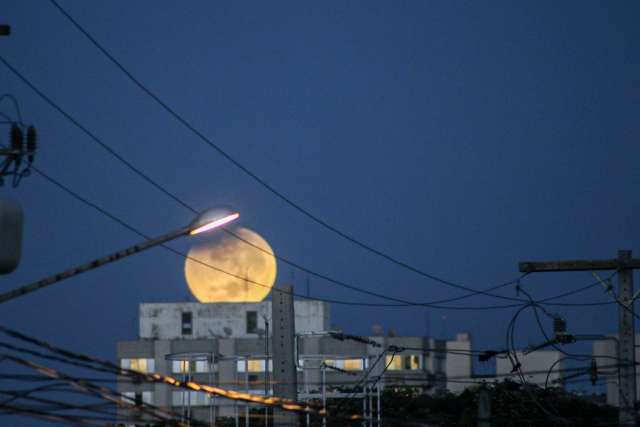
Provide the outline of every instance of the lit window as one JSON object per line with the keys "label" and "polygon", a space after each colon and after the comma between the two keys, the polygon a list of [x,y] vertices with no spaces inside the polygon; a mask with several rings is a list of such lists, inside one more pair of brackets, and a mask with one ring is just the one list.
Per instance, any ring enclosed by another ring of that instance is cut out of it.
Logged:
{"label": "lit window", "polygon": [[402,357],[397,355],[387,355],[386,358],[386,366],[388,366],[387,370],[402,370]]}
{"label": "lit window", "polygon": [[[264,372],[266,363],[264,359],[251,359],[247,360],[237,360],[237,373],[243,373],[247,371],[250,372]],[[272,371],[272,362],[273,361],[269,360],[269,371]]]}
{"label": "lit window", "polygon": [[264,372],[265,370],[265,360],[248,360],[248,371],[251,372]]}
{"label": "lit window", "polygon": [[349,371],[359,371],[363,370],[366,365],[362,359],[340,359],[336,360],[332,359],[326,359],[324,362],[326,365]]}
{"label": "lit window", "polygon": [[388,366],[388,370],[421,370],[420,356],[416,354],[403,356],[399,355],[394,356],[390,355],[386,355],[386,363]]}
{"label": "lit window", "polygon": [[154,359],[146,358],[128,358],[124,359],[121,359],[121,367],[124,369],[128,369],[133,370],[144,373],[151,373],[155,372],[155,363]]}
{"label": "lit window", "polygon": [[147,372],[147,359],[132,359],[131,362],[131,367],[130,369],[141,372]]}
{"label": "lit window", "polygon": [[205,373],[210,372],[210,366],[208,361],[204,360],[193,361],[181,360],[174,360],[172,363],[172,373],[186,373],[190,372],[201,373]]}
{"label": "lit window", "polygon": [[404,367],[405,369],[410,370],[419,370],[420,368],[420,360],[419,355],[409,355],[405,356]]}
{"label": "lit window", "polygon": [[354,371],[363,370],[363,360],[361,359],[348,359],[344,360],[344,369],[350,371]]}

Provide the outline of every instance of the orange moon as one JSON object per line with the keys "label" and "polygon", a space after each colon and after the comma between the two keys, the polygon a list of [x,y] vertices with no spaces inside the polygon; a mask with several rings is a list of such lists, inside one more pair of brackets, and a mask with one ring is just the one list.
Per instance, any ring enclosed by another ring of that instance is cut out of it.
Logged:
{"label": "orange moon", "polygon": [[[256,248],[226,233],[219,233],[215,239],[195,246],[189,251],[185,266],[185,277],[191,293],[201,302],[205,303],[224,302],[258,302],[264,300],[269,293],[275,281],[277,273],[276,259],[270,246],[259,234],[246,228],[239,228],[234,230],[235,234],[262,250]],[[208,267],[206,263],[217,269]]]}

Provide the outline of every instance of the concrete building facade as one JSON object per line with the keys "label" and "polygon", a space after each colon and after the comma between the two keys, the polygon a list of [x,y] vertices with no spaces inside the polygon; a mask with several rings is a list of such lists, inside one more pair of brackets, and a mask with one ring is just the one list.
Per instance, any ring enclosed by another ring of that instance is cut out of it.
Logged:
{"label": "concrete building facade", "polygon": [[[212,304],[194,303],[151,303],[141,304],[139,310],[139,337],[143,339],[162,340],[186,339],[235,338],[256,338],[265,333],[266,329],[265,319],[271,319],[271,301],[264,301],[259,303],[216,303]],[[312,300],[295,300],[294,305],[296,333],[301,333],[330,330],[330,306],[322,301]]]}
{"label": "concrete building facade", "polygon": [[[593,342],[593,356],[596,361],[598,377],[603,378],[606,386],[607,403],[614,406],[619,406],[618,373],[619,356],[618,349],[618,339],[617,335],[609,335]],[[640,335],[635,335],[635,358],[637,364],[640,360]],[[636,366],[636,391],[637,401],[640,401],[640,384],[639,371]]]}
{"label": "concrete building facade", "polygon": [[[139,340],[118,342],[117,356],[122,367],[147,372],[159,373],[197,382],[257,394],[273,393],[270,336],[271,301],[257,303],[186,303],[140,304]],[[327,303],[315,300],[295,300],[294,304],[296,337],[295,341],[298,399],[319,399],[324,392],[327,397],[343,397],[351,393],[343,390],[354,386],[366,375],[381,387],[418,387],[428,393],[449,391],[457,394],[473,384],[472,343],[470,333],[458,333],[453,341],[440,340],[419,336],[378,336],[360,337],[369,343],[338,334],[329,335],[331,323],[330,308]],[[118,385],[119,392],[131,398],[205,420],[212,420],[219,416],[244,417],[250,409],[242,403],[219,398],[211,399],[203,393],[181,391],[164,384],[133,383],[122,378]],[[555,363],[554,357],[537,358],[528,356],[522,358],[524,370],[534,370]],[[498,363],[498,371],[503,372],[512,368]]]}
{"label": "concrete building facade", "polygon": [[[562,381],[563,375],[564,361],[560,352],[556,351],[545,351],[539,350],[531,353],[526,353],[519,351],[515,353],[517,360],[520,364],[520,370],[523,374],[525,379],[528,383],[543,387],[546,385],[550,387],[554,387],[563,386]],[[509,379],[520,383],[520,375],[518,371],[513,372],[514,368],[515,356],[513,361],[507,357],[499,357],[496,361],[496,380],[501,381],[505,379]]]}

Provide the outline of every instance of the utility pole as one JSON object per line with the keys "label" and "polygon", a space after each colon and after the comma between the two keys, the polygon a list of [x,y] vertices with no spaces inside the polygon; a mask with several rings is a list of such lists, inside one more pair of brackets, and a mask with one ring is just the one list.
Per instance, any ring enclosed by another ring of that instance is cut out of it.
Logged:
{"label": "utility pole", "polygon": [[491,409],[489,393],[487,389],[486,384],[482,384],[482,385],[478,392],[478,420],[477,427],[491,427]]}
{"label": "utility pole", "polygon": [[[265,397],[269,396],[270,387],[269,376],[270,355],[269,348],[269,336],[270,332],[269,327],[269,320],[267,316],[263,314],[263,318],[265,325],[265,364],[264,385]],[[265,415],[265,427],[268,427],[269,423],[268,414],[269,416],[269,407],[265,405],[264,417]]]}
{"label": "utility pole", "polygon": [[635,349],[634,302],[633,269],[640,269],[640,259],[633,259],[631,250],[618,250],[618,258],[606,260],[583,260],[536,262],[520,262],[519,269],[522,273],[572,271],[618,270],[619,283],[618,299],[619,303],[619,339],[618,356],[620,360],[619,365],[619,382],[618,386],[619,396],[619,426],[636,426],[635,404],[636,400],[636,372]]}
{"label": "utility pole", "polygon": [[[293,289],[293,285],[282,285],[273,290],[272,305],[272,344],[274,395],[285,397],[297,401],[297,376],[295,356],[295,323]],[[298,426],[297,413],[274,408],[274,426]]]}

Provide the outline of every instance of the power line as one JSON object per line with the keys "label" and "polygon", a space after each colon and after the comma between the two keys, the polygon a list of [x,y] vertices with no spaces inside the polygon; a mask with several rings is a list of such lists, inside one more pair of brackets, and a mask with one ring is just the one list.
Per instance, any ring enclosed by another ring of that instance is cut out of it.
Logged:
{"label": "power line", "polygon": [[[421,303],[399,304],[360,303],[344,301],[333,299],[315,297],[311,298],[302,294],[293,293],[291,294],[300,298],[321,300],[326,302],[344,305],[366,306],[373,307],[395,307],[422,306],[439,309],[454,310],[487,310],[519,307],[520,304],[505,305],[499,306],[476,306],[460,307],[442,306],[427,302]],[[35,172],[49,182],[65,192],[77,200],[86,205],[144,239],[149,239],[150,237],[111,213],[85,198],[65,185],[50,176],[40,169],[33,167]],[[172,248],[166,245],[162,245],[163,248],[185,259],[188,259],[206,267],[230,276],[247,281],[253,285],[270,288],[269,286],[224,270],[204,262]],[[458,301],[460,297],[456,297],[448,300],[442,300],[437,303]],[[274,291],[285,292],[276,287]],[[554,299],[554,297],[550,297],[545,300],[548,301]],[[585,288],[581,288],[576,291],[582,292]],[[354,286],[349,286],[355,290],[359,289]],[[388,297],[379,294],[382,299]],[[561,295],[566,296],[567,292]]]}
{"label": "power line", "polygon": [[[109,361],[101,359],[95,356],[79,353],[59,347],[9,328],[0,326],[0,331],[11,337],[73,360],[85,362],[110,369],[116,375],[125,376],[159,384],[166,384],[178,389],[202,392],[210,396],[217,396],[248,403],[254,403],[282,409],[288,411],[312,413],[322,413],[322,411],[314,406],[303,402],[298,402],[276,396],[264,397],[189,381],[181,381],[173,377],[156,373],[145,373],[121,367]],[[31,362],[5,354],[0,357],[39,371],[48,376],[65,380],[73,380],[73,378],[51,368],[41,366]],[[92,391],[101,396],[109,392],[108,388],[100,387]],[[80,387],[87,385],[81,382]]]}
{"label": "power line", "polygon": [[[7,61],[4,57],[0,56],[0,61],[49,105],[61,114],[96,143],[121,162],[131,170],[164,194],[172,199],[193,213],[197,213],[197,210],[166,189],[126,159],[115,150],[99,138],[92,132],[67,112],[37,87],[20,72]],[[232,232],[228,231],[231,235],[257,249],[274,256],[278,259],[284,262],[322,279],[327,280],[337,285],[345,287],[374,296],[386,299],[391,299],[402,304],[420,306],[429,306],[430,303],[416,303],[396,298],[386,296],[351,285],[339,280],[333,279],[326,275],[314,272],[313,270],[309,269],[270,252],[244,239]],[[521,299],[492,294],[485,290],[475,290],[471,288],[463,287],[461,289],[469,290],[470,294],[450,299],[436,301],[440,303],[459,300],[475,295],[481,294],[504,300],[523,302]],[[504,287],[514,283],[525,275],[523,275],[516,279],[489,288],[489,291]]]}
{"label": "power line", "polygon": [[[516,283],[527,274],[522,275],[517,279],[502,283],[484,290],[474,290],[470,288],[464,288],[470,290],[469,294],[457,297],[427,302],[413,302],[373,292],[344,282],[314,271],[264,249],[245,239],[229,230],[225,230],[232,236],[260,251],[265,252],[294,267],[339,286],[369,295],[400,303],[398,304],[361,304],[371,306],[388,307],[419,306],[454,310],[468,308],[440,307],[435,305],[460,300],[480,294],[511,301],[525,302],[526,300],[493,294],[488,292]],[[0,60],[21,80],[48,104],[66,118],[88,136],[92,140],[121,162],[131,170],[164,194],[172,199],[194,214],[197,210],[158,183],[135,166],[83,125],[37,87],[4,58],[0,55]],[[557,305],[574,305],[578,306],[589,305],[603,305],[603,303],[582,304],[560,303],[547,303]],[[126,225],[120,220],[107,215],[129,229],[146,238],[149,237],[136,231],[131,227]],[[511,305],[491,306],[487,309],[510,308],[520,306],[516,304]],[[80,200],[77,194],[71,194]],[[191,259],[202,264],[203,263],[192,258]],[[179,255],[185,257],[185,254],[179,253]],[[63,188],[60,184],[56,183],[59,187]],[[104,214],[104,210],[98,209]],[[303,295],[296,295],[303,298]],[[90,204],[95,208],[95,204]],[[167,247],[171,251],[176,251]]]}
{"label": "power line", "polygon": [[268,183],[225,151],[164,101],[137,78],[101,44],[61,6],[54,0],[50,0],[51,4],[61,12],[75,28],[79,31],[139,88],[150,97],[168,113],[203,142],[274,195],[296,210],[330,231],[348,241],[394,264],[421,276],[448,286],[469,292],[482,294],[496,298],[511,300],[515,299],[491,294],[484,291],[474,289],[445,279],[424,271],[397,258],[362,242],[354,237],[342,231],[298,204]]}
{"label": "power line", "polygon": [[[106,362],[93,356],[86,355],[63,349],[8,328],[0,327],[0,331],[14,338],[45,349],[50,352],[63,356],[62,362],[73,365],[82,361],[82,368],[93,369],[104,367],[111,371],[112,373],[137,379],[141,382],[162,383],[184,388],[194,387],[196,391],[222,390],[224,389],[208,388],[201,384],[185,384],[175,379],[158,374],[145,374],[127,369],[123,369],[110,362]],[[77,386],[91,395],[102,398],[114,397],[123,398],[120,394],[107,388],[93,385],[50,368],[21,359],[10,355],[0,354],[1,360],[8,360],[39,371],[43,373],[51,379],[61,380]],[[439,382],[438,378],[426,379],[413,378],[417,381],[410,381],[414,387],[429,386]],[[462,382],[468,378],[477,383],[481,378],[473,377],[452,377],[445,380],[452,382]],[[580,373],[585,371],[583,367],[576,368],[562,368],[553,371],[564,373],[571,372]],[[154,409],[150,404],[143,408],[133,407],[125,403],[123,406],[129,409],[144,411]],[[251,402],[264,404],[263,399],[259,396],[251,396]],[[84,407],[90,411],[97,408],[97,412],[101,411],[100,406],[93,405]],[[394,381],[394,377],[384,375],[385,370],[377,379],[379,380],[383,375],[385,380]],[[546,371],[524,371],[523,374],[546,373]],[[338,419],[348,419],[340,416],[337,409],[333,415]],[[23,353],[24,348],[14,347],[13,351]],[[389,351],[398,352],[403,349],[389,347]],[[328,384],[334,386],[339,384],[338,380]],[[0,410],[12,405],[0,405]],[[391,365],[393,358],[387,362],[387,368]],[[366,380],[371,371],[370,369],[363,379]],[[46,386],[48,391],[56,385]],[[41,358],[41,354],[29,353]],[[296,404],[284,401],[288,406]],[[386,352],[383,352],[378,359],[379,361]],[[241,393],[235,396],[244,399],[239,395],[246,395]],[[604,369],[616,365],[600,367]],[[58,402],[63,406],[66,402]],[[91,416],[86,419],[93,419]],[[74,360],[65,360],[65,358]]]}
{"label": "power line", "polygon": [[19,104],[17,100],[14,95],[10,94],[4,94],[0,96],[0,101],[1,103],[4,99],[8,99],[13,105],[16,114],[17,120],[13,120],[9,118],[10,117],[3,113],[2,112],[2,116],[6,118],[6,119],[10,121],[14,121],[20,124],[20,125],[24,125],[22,115]]}
{"label": "power line", "polygon": [[[108,404],[131,411],[138,412],[153,418],[162,425],[187,426],[177,420],[179,415],[144,402],[139,402],[132,398],[102,385],[96,385],[91,382],[68,375],[50,367],[34,363],[20,357],[5,353],[0,355],[0,362],[10,362],[22,367],[38,371],[48,378],[50,383],[17,391],[7,390],[0,390],[0,394],[9,397],[0,402],[0,411],[19,414],[43,417],[62,410],[73,410],[82,413],[73,416],[78,418],[66,419],[71,424],[85,424],[82,420],[99,421],[112,421],[118,419],[126,420],[126,417],[120,417],[105,409]],[[82,404],[65,402],[37,396],[41,392],[62,394],[73,393],[106,402],[98,404]],[[38,408],[31,406],[19,406],[21,400],[32,401],[46,404]],[[206,424],[190,419],[190,424],[203,426]],[[61,361],[66,364],[78,364],[62,357]],[[73,354],[63,350],[57,352],[69,357]],[[85,365],[84,368],[98,370],[95,366]],[[20,339],[20,333],[15,333],[12,337]],[[65,419],[55,418],[55,421],[65,422]],[[117,370],[111,369],[111,374],[118,374]],[[92,426],[97,423],[87,422]],[[24,352],[17,349],[13,351]],[[98,415],[85,415],[85,413]]]}

